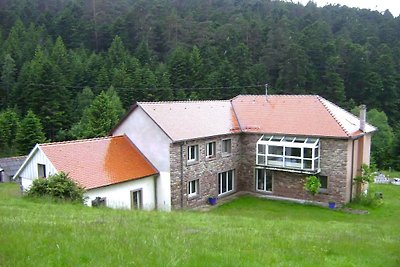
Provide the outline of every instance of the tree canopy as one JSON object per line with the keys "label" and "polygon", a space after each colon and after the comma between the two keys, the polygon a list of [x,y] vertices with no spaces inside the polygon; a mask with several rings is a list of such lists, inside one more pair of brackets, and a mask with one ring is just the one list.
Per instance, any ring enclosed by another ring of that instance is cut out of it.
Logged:
{"label": "tree canopy", "polygon": [[[84,122],[93,100],[112,86],[119,97],[125,111],[136,101],[148,101],[194,99],[226,99],[241,93],[264,93],[264,84],[269,83],[270,93],[289,94],[317,94],[350,110],[356,105],[367,104],[369,108],[385,113],[390,127],[397,129],[396,122],[400,121],[400,17],[393,17],[389,12],[381,13],[374,11],[329,5],[320,9],[311,2],[305,6],[288,2],[264,0],[253,1],[221,0],[206,1],[188,0],[183,1],[131,0],[112,1],[108,0],[83,1],[79,0],[5,0],[0,2],[0,112],[10,108],[23,118],[31,109],[41,121],[46,138],[50,140],[61,140],[104,133],[104,130],[88,135],[77,135],[77,125]],[[398,158],[400,152],[394,151],[390,156]],[[11,155],[15,145],[7,148]],[[395,141],[400,131],[395,130]]]}

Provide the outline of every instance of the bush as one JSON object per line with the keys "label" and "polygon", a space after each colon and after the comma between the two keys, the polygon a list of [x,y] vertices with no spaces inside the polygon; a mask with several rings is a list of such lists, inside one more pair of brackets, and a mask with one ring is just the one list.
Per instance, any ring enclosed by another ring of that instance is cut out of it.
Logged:
{"label": "bush", "polygon": [[319,189],[321,186],[320,180],[315,176],[308,176],[306,179],[306,184],[305,182],[304,188],[305,190],[310,192],[313,196],[317,194]]}
{"label": "bush", "polygon": [[374,208],[380,206],[383,202],[383,200],[374,192],[370,192],[370,190],[369,189],[368,193],[363,193],[356,197],[353,201],[353,203],[355,203],[365,207],[370,207]]}
{"label": "bush", "polygon": [[53,199],[70,201],[82,203],[84,202],[84,195],[85,190],[69,178],[68,175],[63,172],[57,173],[59,174],[52,175],[47,178],[39,178],[34,180],[32,186],[27,192],[27,196],[32,197],[49,197]]}

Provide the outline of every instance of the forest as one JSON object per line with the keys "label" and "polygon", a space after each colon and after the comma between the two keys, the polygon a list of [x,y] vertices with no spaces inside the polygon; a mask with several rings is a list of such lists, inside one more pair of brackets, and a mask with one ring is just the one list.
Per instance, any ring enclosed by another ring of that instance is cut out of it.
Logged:
{"label": "forest", "polygon": [[227,99],[240,94],[264,94],[264,84],[269,84],[269,94],[317,94],[350,111],[357,112],[357,105],[366,104],[368,108],[368,120],[380,129],[374,136],[372,150],[373,160],[379,168],[400,168],[400,17],[394,17],[389,11],[380,12],[334,5],[319,8],[311,1],[305,6],[289,2],[266,0],[127,0],[0,0],[0,157],[27,154],[35,143],[104,136],[135,101],[153,101],[197,99]]}

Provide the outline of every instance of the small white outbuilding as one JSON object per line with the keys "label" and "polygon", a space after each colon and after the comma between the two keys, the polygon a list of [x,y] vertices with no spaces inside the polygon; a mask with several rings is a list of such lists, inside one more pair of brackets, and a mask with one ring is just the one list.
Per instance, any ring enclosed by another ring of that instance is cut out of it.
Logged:
{"label": "small white outbuilding", "polygon": [[13,179],[20,179],[22,190],[27,190],[35,179],[42,177],[46,178],[51,175],[62,171],[68,174],[70,178],[87,190],[85,194],[87,198],[86,204],[90,206],[94,204],[103,204],[110,208],[139,209],[151,210],[157,207],[156,188],[157,170],[125,135],[63,142],[40,144],[36,145],[15,175]]}

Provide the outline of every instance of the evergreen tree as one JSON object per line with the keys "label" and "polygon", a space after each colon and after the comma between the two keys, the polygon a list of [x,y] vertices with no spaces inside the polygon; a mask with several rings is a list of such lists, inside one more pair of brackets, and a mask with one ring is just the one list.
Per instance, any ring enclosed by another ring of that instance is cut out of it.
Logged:
{"label": "evergreen tree", "polygon": [[0,110],[5,107],[9,106],[10,95],[13,87],[14,87],[16,80],[16,66],[14,61],[10,54],[6,54],[2,65],[1,73],[0,94]]}
{"label": "evergreen tree", "polygon": [[136,49],[135,55],[142,65],[150,64],[151,62],[151,55],[147,42],[144,41],[146,40],[142,40]]}
{"label": "evergreen tree", "polygon": [[121,103],[118,96],[112,87],[106,92],[102,91],[93,101],[91,105],[85,110],[82,118],[80,122],[74,125],[71,130],[71,135],[77,138],[86,138],[99,137],[106,136],[109,132],[116,124],[124,111]]}
{"label": "evergreen tree", "polygon": [[33,148],[35,144],[45,142],[45,138],[42,125],[39,118],[31,111],[28,111],[27,115],[23,118],[19,126],[17,131],[15,140],[18,153],[22,155],[27,153]]}
{"label": "evergreen tree", "polygon": [[118,67],[122,64],[125,63],[125,59],[126,61],[128,55],[122,40],[119,36],[115,36],[113,42],[112,42],[107,54],[107,59],[109,66],[110,69]]}
{"label": "evergreen tree", "polygon": [[93,101],[95,96],[90,87],[84,87],[82,91],[79,93],[78,94],[76,98],[74,113],[75,119],[74,121],[78,120],[83,114],[84,110],[90,106]]}
{"label": "evergreen tree", "polygon": [[15,144],[15,140],[18,127],[19,123],[19,119],[17,114],[14,110],[10,109],[8,109],[0,113],[0,150],[7,151],[12,151]]}

